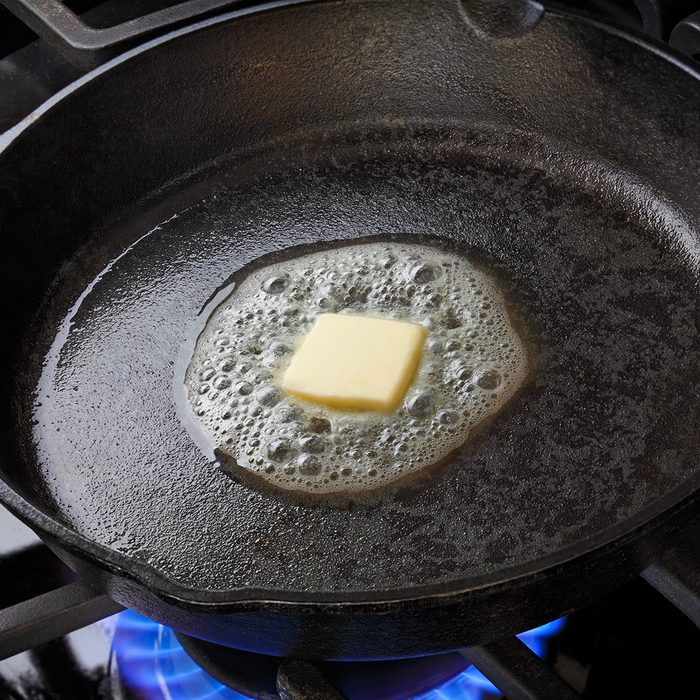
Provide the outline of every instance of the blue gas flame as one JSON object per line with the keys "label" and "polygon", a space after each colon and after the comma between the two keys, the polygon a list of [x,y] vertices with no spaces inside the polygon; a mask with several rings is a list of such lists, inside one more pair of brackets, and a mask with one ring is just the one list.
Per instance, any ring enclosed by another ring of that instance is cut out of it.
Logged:
{"label": "blue gas flame", "polygon": [[[470,666],[464,671],[439,687],[413,698],[412,700],[482,700],[501,696],[499,690],[480,672],[474,666]],[[519,639],[537,655],[542,658],[546,654],[548,640],[560,632],[565,623],[565,618],[561,618],[518,635]]]}
{"label": "blue gas flame", "polygon": [[[119,614],[113,644],[113,652],[123,682],[138,695],[139,700],[251,700],[246,696],[230,689],[211,677],[190,658],[170,629],[132,611],[128,610]],[[482,700],[499,695],[499,691],[475,667],[470,667],[439,687],[417,696],[413,696],[411,700]],[[520,639],[538,656],[543,656],[549,639],[560,631],[564,624],[564,617],[519,635]]]}

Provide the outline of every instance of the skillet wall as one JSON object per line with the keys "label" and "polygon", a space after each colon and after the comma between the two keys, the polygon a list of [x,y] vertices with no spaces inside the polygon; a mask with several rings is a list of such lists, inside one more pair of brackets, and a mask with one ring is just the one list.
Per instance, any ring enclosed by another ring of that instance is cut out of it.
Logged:
{"label": "skillet wall", "polygon": [[[595,188],[611,190],[629,200],[629,207],[665,227],[677,222],[679,242],[700,222],[700,203],[697,198],[700,102],[694,76],[650,53],[600,31],[593,24],[549,13],[531,30],[519,36],[488,37],[469,23],[458,0],[442,0],[428,4],[405,2],[355,2],[301,6],[210,27],[163,44],[118,65],[78,88],[44,115],[28,117],[34,124],[11,142],[0,155],[0,261],[3,331],[0,366],[7,370],[13,363],[18,336],[63,260],[86,238],[134,207],[148,193],[226,153],[283,133],[314,126],[332,132],[338,123],[458,123],[533,134],[532,153]],[[557,145],[558,155],[537,153],[541,137]]]}
{"label": "skillet wall", "polygon": [[[688,73],[589,24],[549,14],[531,31],[516,37],[487,37],[468,25],[458,1],[432,3],[368,2],[306,6],[217,26],[165,43],[102,74],[40,117],[0,155],[0,303],[5,324],[0,359],[6,386],[24,324],[33,314],[58,266],[85,239],[133,209],[145,194],[219,156],[281,133],[312,127],[334,131],[334,124],[353,122],[458,123],[533,133],[532,157],[580,178],[592,188],[609,189],[629,202],[629,208],[665,227],[677,226],[679,245],[698,245],[690,236],[700,223],[700,204],[697,200],[699,109],[697,81]],[[9,441],[3,439],[2,474],[30,500],[42,505],[42,496],[14,475]],[[158,610],[158,602],[124,584],[121,599],[141,596],[141,609],[174,624],[170,611]],[[528,621],[532,624],[555,610],[538,600]],[[560,156],[538,152],[540,137],[559,145]],[[405,641],[397,653],[415,653],[412,641]],[[448,648],[452,642],[442,638],[429,648]],[[436,630],[453,614],[436,617]],[[288,649],[280,638],[278,654]],[[667,92],[658,86],[674,84]]]}

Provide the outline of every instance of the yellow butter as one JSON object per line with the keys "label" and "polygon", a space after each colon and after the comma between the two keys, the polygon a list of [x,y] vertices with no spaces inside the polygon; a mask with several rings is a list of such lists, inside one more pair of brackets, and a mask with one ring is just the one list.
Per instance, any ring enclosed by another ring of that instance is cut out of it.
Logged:
{"label": "yellow butter", "polygon": [[391,411],[400,402],[413,379],[421,357],[426,331],[423,326],[408,322],[345,314],[321,314],[294,355],[280,385],[285,391],[305,399],[337,408],[383,411]]}

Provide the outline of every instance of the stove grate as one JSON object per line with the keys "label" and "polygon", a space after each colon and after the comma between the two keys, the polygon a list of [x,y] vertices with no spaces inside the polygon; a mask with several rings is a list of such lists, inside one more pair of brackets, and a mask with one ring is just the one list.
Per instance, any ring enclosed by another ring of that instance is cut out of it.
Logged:
{"label": "stove grate", "polygon": [[[122,610],[121,606],[83,582],[77,581],[11,606],[0,610],[0,660],[64,635]],[[459,652],[511,700],[542,698],[574,698],[578,696],[549,666],[516,637],[509,637],[480,646],[464,649]],[[691,551],[681,547],[666,552],[663,557],[642,572],[640,575],[700,628],[700,570]]]}

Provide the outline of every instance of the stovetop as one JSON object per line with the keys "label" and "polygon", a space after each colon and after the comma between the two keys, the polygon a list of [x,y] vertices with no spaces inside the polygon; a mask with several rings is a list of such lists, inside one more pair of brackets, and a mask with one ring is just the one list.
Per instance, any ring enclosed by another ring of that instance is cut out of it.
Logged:
{"label": "stovetop", "polygon": [[[528,673],[553,673],[586,698],[689,697],[687,689],[698,688],[696,665],[700,655],[700,566],[700,526],[686,534],[686,558],[677,571],[655,567],[592,606],[518,636],[543,661],[540,667],[512,667],[492,649],[474,651],[472,658],[480,668],[495,670],[491,677],[511,678],[512,697],[524,696]],[[110,700],[237,700],[251,696],[222,684],[195,662],[173,631],[130,611],[119,612],[82,627],[83,621],[95,618],[110,607],[87,598],[87,608],[76,605],[58,622],[71,632],[0,661],[0,700],[76,700],[95,698]],[[377,700],[458,700],[501,697],[495,686],[459,653],[417,663],[361,665],[323,670],[354,690],[347,697]],[[0,133],[10,128],[52,95],[84,73],[35,36],[5,10],[0,7]],[[31,531],[0,506],[0,645],[19,631],[7,628],[8,610],[22,602],[76,584],[76,577]],[[572,4],[638,30],[643,29],[642,17],[646,17],[646,28],[662,40],[667,39],[674,23],[700,7],[700,3],[678,1],[669,3],[673,10],[654,26],[648,9],[664,3],[581,0]],[[111,0],[101,3],[82,0],[65,3],[84,15],[92,26],[108,26],[175,3],[159,0]],[[242,657],[232,657],[230,673],[240,689],[255,681],[256,668],[273,669],[273,677],[260,682],[273,685],[279,663],[274,660]],[[39,623],[57,624],[45,599],[40,597],[37,612]]]}

